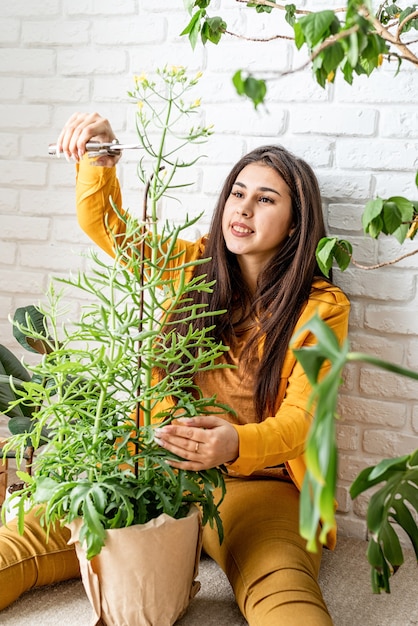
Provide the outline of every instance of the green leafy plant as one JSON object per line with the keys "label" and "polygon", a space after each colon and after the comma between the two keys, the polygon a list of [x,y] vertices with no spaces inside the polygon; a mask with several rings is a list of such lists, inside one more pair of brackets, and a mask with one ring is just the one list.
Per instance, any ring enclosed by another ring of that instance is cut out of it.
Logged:
{"label": "green leafy plant", "polygon": [[[81,541],[85,541],[88,559],[98,553],[103,545],[106,530],[144,523],[162,513],[178,518],[187,515],[191,502],[201,505],[203,523],[216,523],[221,535],[223,530],[213,490],[218,487],[224,492],[222,473],[218,468],[197,472],[174,470],[167,462],[173,456],[154,442],[154,428],[181,416],[229,411],[212,397],[206,399],[192,381],[194,372],[221,367],[217,359],[227,348],[211,338],[211,327],[196,332],[189,323],[192,319],[208,316],[205,309],[191,303],[192,291],[210,291],[214,286],[203,277],[189,280],[191,264],[181,258],[183,254],[177,244],[181,233],[195,223],[197,218],[177,226],[158,223],[157,208],[161,198],[179,186],[175,182],[176,171],[194,164],[197,159],[185,160],[190,145],[205,141],[211,132],[209,128],[196,124],[184,132],[184,121],[197,114],[199,100],[189,100],[200,77],[189,78],[183,67],[167,67],[157,71],[155,80],[143,75],[135,77],[135,88],[130,94],[137,107],[136,122],[138,135],[145,152],[138,165],[139,177],[144,186],[144,213],[140,221],[112,206],[126,226],[123,235],[113,235],[114,261],[109,264],[92,252],[92,270],[51,283],[46,302],[35,307],[42,321],[42,329],[33,324],[29,315],[14,324],[23,336],[43,347],[40,363],[26,366],[32,376],[17,385],[9,379],[14,398],[8,412],[33,407],[25,432],[16,432],[7,442],[4,452],[14,451],[19,464],[30,441],[36,450],[32,474],[18,472],[26,486],[14,496],[19,498],[19,528],[23,528],[25,506],[33,507],[40,504],[43,523],[48,527],[57,520],[66,523],[82,518]],[[57,283],[66,285],[64,290],[83,292],[89,299],[78,320],[70,324],[64,322],[66,311],[63,288],[58,288]],[[173,310],[183,312],[188,331],[182,336],[169,324]],[[155,377],[156,368],[165,375]]]}
{"label": "green leafy plant", "polygon": [[[308,438],[306,456],[308,469],[302,489],[300,514],[302,535],[307,539],[310,550],[316,551],[316,536],[318,524],[323,524],[320,540],[324,543],[328,531],[335,526],[335,494],[338,458],[335,431],[338,395],[343,369],[347,362],[360,361],[418,381],[418,372],[397,365],[367,354],[350,351],[348,340],[341,347],[334,333],[318,316],[314,316],[305,326],[316,336],[317,343],[313,346],[294,351],[308,376],[313,388],[312,401],[316,403],[315,416]],[[393,459],[385,459],[375,466],[366,468],[357,476],[350,489],[351,497],[355,498],[365,491],[384,483],[370,498],[367,515],[367,524],[369,531],[369,541],[367,554],[371,569],[372,588],[374,592],[390,591],[389,577],[403,564],[403,552],[396,528],[404,529],[411,542],[418,560],[418,525],[416,515],[418,511],[418,450],[408,455]],[[326,362],[330,362],[330,368],[325,377],[319,378],[320,367]]]}
{"label": "green leafy plant", "polygon": [[[39,408],[35,405],[18,401],[20,391],[24,390],[24,383],[32,381],[38,384],[45,384],[45,381],[40,380],[36,375],[32,375],[22,363],[6,346],[0,345],[0,413],[9,418],[8,427],[11,434],[30,432],[33,425],[34,415]],[[17,308],[14,316],[16,324],[13,328],[13,333],[17,341],[26,349],[34,353],[43,354],[46,348],[43,341],[33,341],[18,330],[18,325],[24,323],[28,317],[31,324],[44,339],[45,336],[44,318],[34,306]],[[24,453],[24,457],[27,462],[29,472],[33,457],[34,449],[31,441],[29,439],[27,448]],[[14,458],[14,451],[10,451],[6,456]],[[45,430],[44,436],[48,435]]]}
{"label": "green leafy plant", "polygon": [[[317,319],[313,319],[311,328],[318,340],[318,345],[308,351],[302,350],[297,354],[314,387],[314,395],[317,405],[314,424],[308,443],[308,473],[301,510],[301,528],[313,548],[313,523],[321,518],[325,519],[324,530],[335,524],[335,514],[332,508],[331,490],[335,494],[337,465],[337,449],[335,439],[335,418],[337,414],[338,390],[344,365],[350,361],[361,361],[418,381],[418,372],[382,360],[366,354],[349,352],[348,343],[340,348],[334,334]],[[400,527],[406,532],[418,557],[418,525],[411,511],[418,511],[418,489],[417,450],[401,458],[383,460],[374,467],[365,468],[354,481],[350,489],[350,495],[354,499],[367,490],[384,483],[370,498],[367,510],[367,526],[369,530],[368,560],[371,566],[373,592],[390,591],[389,578],[403,562],[403,553],[395,527]],[[362,218],[364,233],[376,239],[381,235],[394,236],[401,244],[408,239],[413,240],[417,232],[418,220],[418,202],[397,196],[385,200],[378,197],[367,202]],[[392,264],[418,253],[418,248],[394,259],[365,267],[354,260],[351,242],[333,237],[327,237],[320,240],[316,253],[318,263],[324,273],[328,275],[335,261],[342,272],[352,263],[361,269],[370,270]],[[331,370],[323,381],[318,380],[317,363],[323,363],[327,358],[332,364]],[[415,180],[418,187],[418,173]]]}

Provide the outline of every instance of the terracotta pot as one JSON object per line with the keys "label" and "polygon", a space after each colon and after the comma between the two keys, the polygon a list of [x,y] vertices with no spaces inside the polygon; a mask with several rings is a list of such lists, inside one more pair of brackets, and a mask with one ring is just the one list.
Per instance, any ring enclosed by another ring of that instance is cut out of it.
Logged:
{"label": "terracotta pot", "polygon": [[79,560],[83,584],[94,611],[94,625],[117,626],[172,626],[186,610],[190,601],[199,590],[200,584],[196,579],[201,549],[201,516],[197,507],[193,506],[187,517],[177,520],[165,514],[145,524],[107,531],[105,545],[99,554],[88,561],[83,548],[78,541],[82,521],[78,520],[70,524],[71,536],[69,543],[74,543]]}

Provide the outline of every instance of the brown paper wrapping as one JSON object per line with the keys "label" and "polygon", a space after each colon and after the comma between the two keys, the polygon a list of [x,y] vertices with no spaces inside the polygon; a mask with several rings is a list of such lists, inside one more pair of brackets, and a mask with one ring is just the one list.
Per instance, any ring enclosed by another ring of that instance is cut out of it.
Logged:
{"label": "brown paper wrapping", "polygon": [[71,531],[70,545],[74,543],[79,560],[83,584],[94,611],[92,626],[172,626],[186,610],[190,602],[201,586],[195,579],[198,573],[202,536],[200,511],[194,505],[187,517],[177,520],[165,514],[145,524],[107,531],[105,545],[99,554],[88,562],[84,549],[78,541],[82,521],[77,520],[68,525]]}

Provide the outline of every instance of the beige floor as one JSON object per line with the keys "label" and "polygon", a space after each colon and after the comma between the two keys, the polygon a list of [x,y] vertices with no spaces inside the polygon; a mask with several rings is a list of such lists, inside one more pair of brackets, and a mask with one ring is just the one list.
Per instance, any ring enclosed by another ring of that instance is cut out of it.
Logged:
{"label": "beige floor", "polygon": [[[418,625],[418,567],[412,551],[406,551],[406,562],[392,579],[392,594],[372,595],[369,579],[369,567],[365,556],[366,542],[358,540],[340,537],[336,551],[332,553],[325,550],[321,575],[321,585],[336,626],[409,626]],[[0,626],[91,626],[91,615],[90,606],[80,581],[69,582],[28,592],[10,607],[0,613]],[[191,604],[186,615],[175,626],[245,626],[246,622],[236,606],[227,580],[214,562],[204,558],[201,563],[199,578],[203,587]]]}

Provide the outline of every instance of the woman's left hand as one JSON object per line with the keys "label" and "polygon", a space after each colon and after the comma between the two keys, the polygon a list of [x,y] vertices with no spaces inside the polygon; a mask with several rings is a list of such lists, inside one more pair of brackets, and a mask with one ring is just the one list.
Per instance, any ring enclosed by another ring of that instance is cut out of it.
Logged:
{"label": "woman's left hand", "polygon": [[239,453],[239,443],[237,431],[230,423],[223,419],[213,415],[188,418],[178,418],[171,424],[155,429],[154,439],[159,445],[186,460],[183,461],[168,461],[171,466],[180,469],[198,471],[212,468],[235,460]]}

